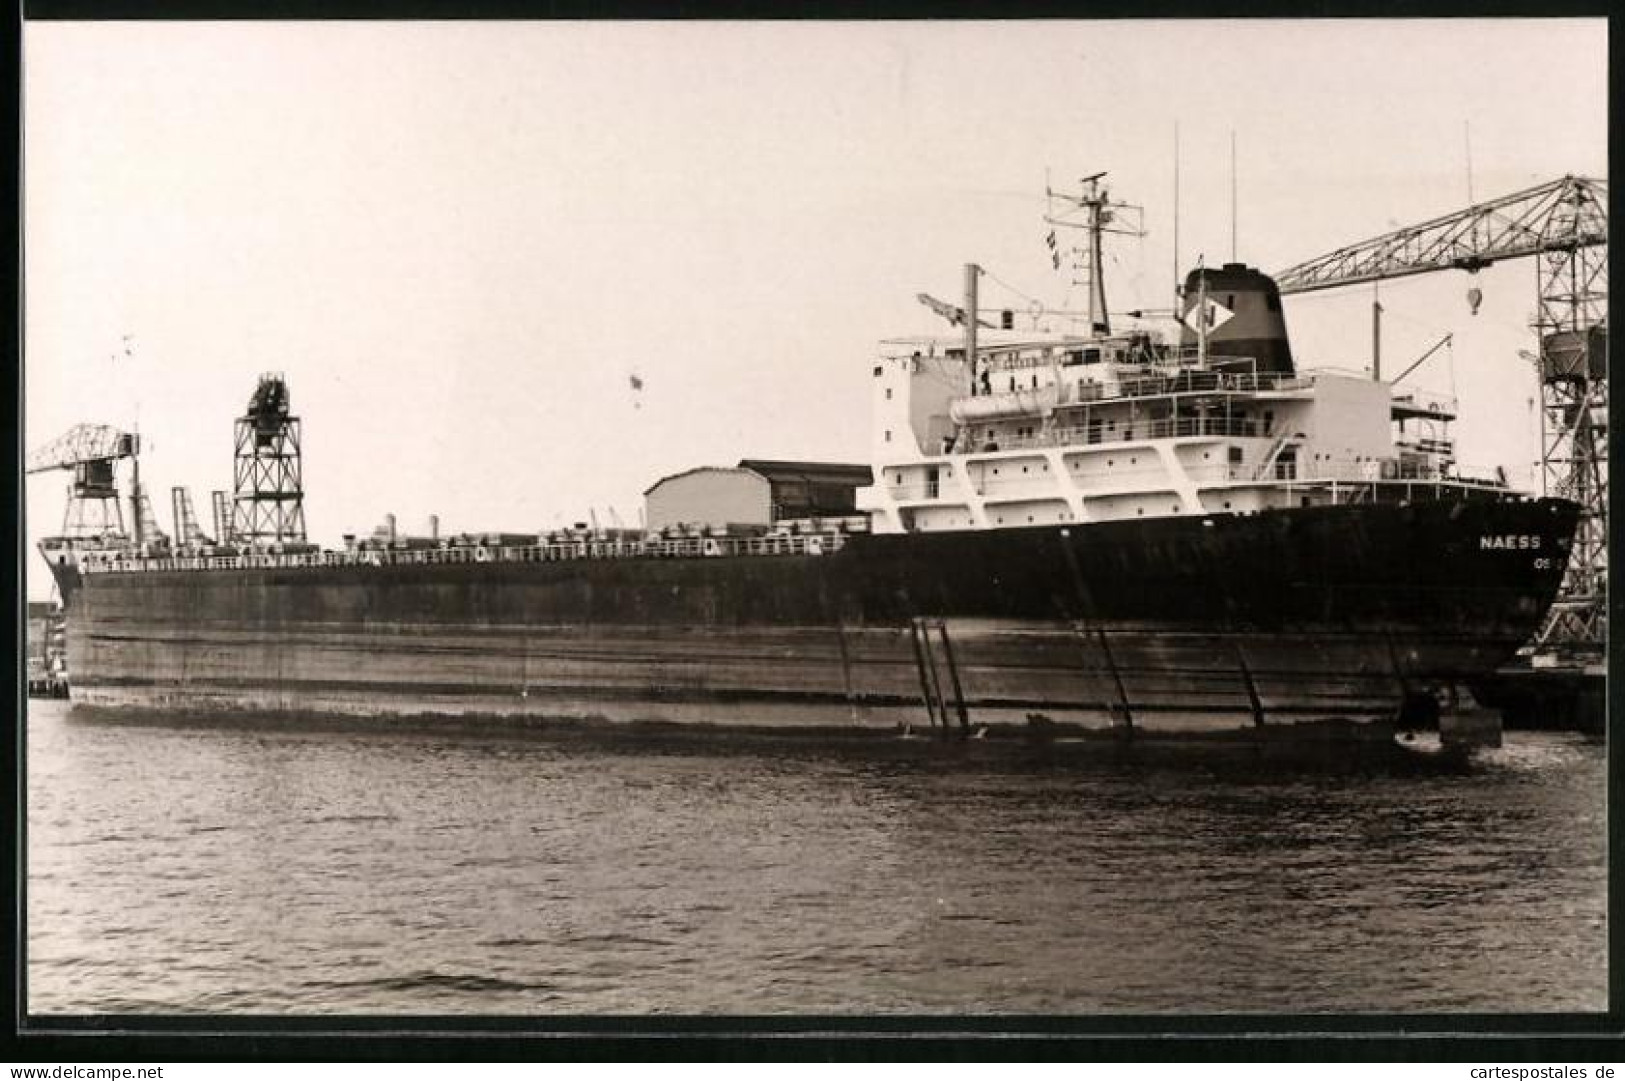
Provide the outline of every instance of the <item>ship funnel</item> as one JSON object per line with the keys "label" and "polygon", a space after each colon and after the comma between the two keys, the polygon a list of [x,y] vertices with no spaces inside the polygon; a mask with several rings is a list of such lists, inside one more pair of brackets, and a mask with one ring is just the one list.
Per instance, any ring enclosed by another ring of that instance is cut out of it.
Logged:
{"label": "ship funnel", "polygon": [[[1187,276],[1184,291],[1181,341],[1184,346],[1197,346],[1201,318],[1206,318],[1208,355],[1213,358],[1244,357],[1255,359],[1257,372],[1293,374],[1294,366],[1285,324],[1279,288],[1271,278],[1259,271],[1239,263],[1228,263],[1219,268],[1198,268]],[[1205,313],[1199,314],[1197,309],[1203,306],[1205,296]]]}

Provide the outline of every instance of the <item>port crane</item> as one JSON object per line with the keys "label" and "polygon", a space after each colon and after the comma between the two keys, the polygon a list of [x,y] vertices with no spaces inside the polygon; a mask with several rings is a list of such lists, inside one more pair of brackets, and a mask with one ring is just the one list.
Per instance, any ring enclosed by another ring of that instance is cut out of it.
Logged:
{"label": "port crane", "polygon": [[244,414],[235,421],[235,453],[233,511],[228,530],[217,524],[217,529],[237,542],[251,544],[306,544],[306,529],[303,502],[300,418],[291,414],[291,396],[282,372],[262,373]]}
{"label": "port crane", "polygon": [[1607,368],[1607,182],[1571,175],[1347,246],[1275,274],[1281,293],[1294,294],[1446,270],[1476,271],[1498,261],[1532,257],[1537,266],[1536,353],[1527,354],[1537,367],[1542,397],[1541,478],[1544,492],[1571,499],[1581,506],[1581,517],[1563,586],[1549,617],[1533,643],[1537,650],[1599,660],[1606,644],[1608,415]]}
{"label": "port crane", "polygon": [[31,453],[26,462],[26,473],[35,474],[64,468],[74,472],[64,516],[63,537],[122,544],[129,541],[116,483],[116,463],[129,458],[133,471],[131,499],[136,545],[164,540],[140,481],[139,464],[140,436],[105,425],[77,424],[61,436]]}

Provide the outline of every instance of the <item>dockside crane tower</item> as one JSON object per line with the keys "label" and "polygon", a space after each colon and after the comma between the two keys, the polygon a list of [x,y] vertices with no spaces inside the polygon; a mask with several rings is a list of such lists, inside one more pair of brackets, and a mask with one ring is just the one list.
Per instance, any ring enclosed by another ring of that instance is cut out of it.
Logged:
{"label": "dockside crane tower", "polygon": [[303,504],[300,420],[290,414],[291,399],[282,373],[262,373],[244,415],[235,422],[234,512],[230,532],[233,542],[251,546],[305,544],[306,532]]}
{"label": "dockside crane tower", "polygon": [[1538,650],[1600,660],[1607,638],[1608,434],[1607,321],[1607,183],[1590,178],[1566,177],[1352,245],[1276,274],[1283,295],[1452,269],[1474,272],[1497,261],[1532,256],[1537,268],[1537,304],[1532,326],[1537,336],[1536,365],[1542,397],[1542,489],[1548,494],[1572,499],[1581,506],[1581,518],[1563,586],[1547,621],[1534,642]]}
{"label": "dockside crane tower", "polygon": [[25,465],[28,475],[64,468],[73,472],[63,519],[62,535],[65,539],[116,545],[130,543],[116,482],[117,463],[129,459],[135,468],[131,495],[136,544],[158,539],[147,534],[148,520],[142,509],[143,494],[139,477],[139,436],[104,425],[78,424],[57,439],[31,452]]}

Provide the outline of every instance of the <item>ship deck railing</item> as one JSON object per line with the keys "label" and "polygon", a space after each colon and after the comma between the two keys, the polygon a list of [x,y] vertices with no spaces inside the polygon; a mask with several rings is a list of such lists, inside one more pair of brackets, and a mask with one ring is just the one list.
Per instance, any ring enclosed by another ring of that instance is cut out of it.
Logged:
{"label": "ship deck railing", "polygon": [[286,553],[267,552],[230,555],[177,554],[163,557],[144,557],[90,552],[78,564],[83,573],[122,573],[146,571],[233,571],[249,569],[302,569],[332,567],[416,566],[454,564],[559,562],[582,560],[690,558],[759,556],[814,556],[833,553],[843,547],[850,534],[838,531],[795,534],[775,533],[743,536],[685,537],[608,541],[596,540],[528,545],[469,546],[400,550],[369,550]]}
{"label": "ship deck railing", "polygon": [[[1233,372],[1151,366],[1139,375],[1122,374],[1115,382],[1075,382],[1067,380],[1045,385],[1056,387],[1056,407],[1066,408],[1156,397],[1223,394],[1246,395],[1274,392],[1280,393],[1307,390],[1314,386],[1313,374]],[[1011,389],[994,388],[990,391],[970,394],[970,398],[989,397],[1045,389],[1041,387],[1018,387]]]}
{"label": "ship deck railing", "polygon": [[[1291,495],[1296,491],[1329,493],[1334,503],[1392,499],[1410,501],[1438,499],[1467,492],[1506,492],[1504,480],[1469,476],[1457,470],[1394,460],[1342,460],[1311,462],[1277,461],[1260,477],[1250,465],[1221,462],[1187,465],[1184,477],[1202,488],[1232,486],[1281,488]],[[1013,498],[1056,498],[1067,492],[1052,472],[1037,472],[1006,477],[974,476],[970,485],[977,497],[1007,502]],[[1094,477],[1079,493],[1085,499],[1167,489],[1167,475],[1159,461],[1142,466],[1119,466],[1107,477]],[[948,476],[935,481],[887,484],[886,493],[899,502],[958,500],[962,491]]]}
{"label": "ship deck railing", "polygon": [[1211,437],[1232,438],[1267,438],[1275,431],[1274,426],[1255,420],[1236,417],[1210,416],[1155,420],[1141,420],[1113,428],[1100,423],[1081,426],[1059,426],[1025,436],[1006,436],[962,448],[961,452],[989,452],[996,450],[1086,446],[1158,439]]}
{"label": "ship deck railing", "polygon": [[1315,490],[1327,493],[1333,504],[1381,503],[1420,503],[1489,496],[1503,498],[1517,494],[1499,481],[1466,477],[1448,479],[1359,481],[1297,481],[1288,483],[1286,487],[1289,497],[1297,491]]}
{"label": "ship deck railing", "polygon": [[1098,396],[1088,395],[1087,390],[1100,384],[1084,384],[1075,400],[1079,402],[1104,401],[1114,397],[1135,398],[1173,394],[1212,393],[1231,393],[1246,394],[1303,390],[1313,386],[1313,376],[1283,373],[1229,372],[1187,369],[1163,370],[1153,369],[1144,375],[1120,378],[1116,395],[1101,392]]}
{"label": "ship deck railing", "polygon": [[1410,485],[1428,499],[1446,491],[1456,493],[1464,490],[1509,491],[1505,479],[1479,476],[1454,464],[1436,464],[1388,459],[1344,459],[1309,461],[1276,460],[1262,478],[1254,476],[1243,467],[1231,467],[1230,479],[1251,485],[1266,484],[1324,488],[1329,485],[1339,485],[1350,491],[1377,485],[1400,490]]}

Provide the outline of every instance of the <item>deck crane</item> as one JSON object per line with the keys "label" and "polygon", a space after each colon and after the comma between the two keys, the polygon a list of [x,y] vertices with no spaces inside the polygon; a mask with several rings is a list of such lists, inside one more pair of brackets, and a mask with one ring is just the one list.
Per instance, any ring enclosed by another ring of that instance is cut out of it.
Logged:
{"label": "deck crane", "polygon": [[1565,177],[1348,246],[1292,267],[1275,275],[1282,294],[1300,293],[1451,269],[1474,272],[1495,262],[1530,256],[1537,263],[1536,353],[1531,355],[1538,371],[1542,397],[1542,489],[1581,504],[1581,518],[1563,587],[1546,623],[1535,639],[1536,650],[1599,657],[1606,645],[1608,397],[1607,388],[1607,181],[1573,176]]}
{"label": "deck crane", "polygon": [[[954,326],[964,325],[966,317],[964,308],[951,305],[924,293],[918,293],[916,299],[921,303]],[[995,324],[984,319],[978,313],[976,320],[979,325],[994,330]]]}
{"label": "deck crane", "polygon": [[30,453],[25,468],[28,475],[59,469],[71,469],[74,475],[64,516],[63,534],[66,538],[118,543],[129,543],[115,479],[116,463],[126,458],[132,462],[134,474],[131,499],[135,528],[135,543],[156,539],[148,530],[156,531],[148,513],[144,513],[143,496],[139,478],[139,436],[104,425],[80,424],[69,429],[64,435]]}

